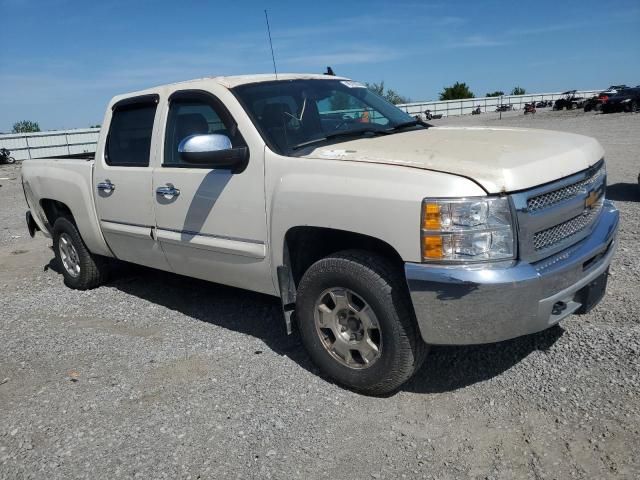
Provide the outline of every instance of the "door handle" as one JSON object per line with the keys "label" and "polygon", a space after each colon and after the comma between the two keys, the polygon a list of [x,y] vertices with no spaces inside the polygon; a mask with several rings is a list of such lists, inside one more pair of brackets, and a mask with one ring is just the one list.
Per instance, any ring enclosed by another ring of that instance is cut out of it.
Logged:
{"label": "door handle", "polygon": [[115,184],[114,184],[107,180],[108,181],[98,183],[97,185],[97,189],[104,192],[109,193],[115,190]]}
{"label": "door handle", "polygon": [[162,196],[166,199],[171,199],[180,195],[180,190],[176,188],[173,186],[166,186],[164,187],[158,187],[156,190],[156,195]]}

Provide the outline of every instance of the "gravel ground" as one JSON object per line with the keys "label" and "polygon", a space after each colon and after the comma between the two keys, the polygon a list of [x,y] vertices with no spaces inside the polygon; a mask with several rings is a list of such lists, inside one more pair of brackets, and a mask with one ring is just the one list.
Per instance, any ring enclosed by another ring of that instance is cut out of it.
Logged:
{"label": "gravel ground", "polygon": [[476,124],[542,127],[597,136],[607,151],[610,197],[616,200],[622,215],[619,250],[613,262],[607,297],[590,315],[568,318],[562,325],[535,335],[487,346],[433,348],[421,372],[397,394],[387,398],[364,397],[339,388],[321,377],[308,359],[296,336],[285,336],[277,299],[131,266],[120,268],[111,284],[85,293],[64,288],[60,274],[48,267],[53,256],[46,238],[29,239],[23,218],[25,208],[17,167],[0,166],[0,208],[0,470],[0,478],[377,478],[579,479],[640,477],[640,409],[640,288],[639,248],[640,194],[636,183],[640,164],[640,114],[605,115],[539,111],[534,117],[510,112],[500,120],[493,114],[438,120],[434,124]]}

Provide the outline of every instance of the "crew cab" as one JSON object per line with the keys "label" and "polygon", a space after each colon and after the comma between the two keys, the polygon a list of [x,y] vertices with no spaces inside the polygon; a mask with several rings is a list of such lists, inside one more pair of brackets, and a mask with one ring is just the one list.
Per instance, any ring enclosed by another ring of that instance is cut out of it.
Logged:
{"label": "crew cab", "polygon": [[205,78],[117,96],[108,104],[94,159],[57,158],[24,161],[22,178],[28,209],[26,220],[32,236],[38,230],[51,239],[66,285],[80,290],[97,287],[106,281],[112,258],[280,297],[287,333],[297,328],[309,355],[328,377],[349,388],[369,394],[386,394],[399,388],[421,366],[430,345],[457,345],[496,342],[547,329],[569,315],[589,311],[604,296],[608,269],[616,244],[618,212],[605,198],[606,174],[603,149],[595,139],[573,134],[530,129],[433,127],[406,114],[358,82],[336,76],[283,74]]}

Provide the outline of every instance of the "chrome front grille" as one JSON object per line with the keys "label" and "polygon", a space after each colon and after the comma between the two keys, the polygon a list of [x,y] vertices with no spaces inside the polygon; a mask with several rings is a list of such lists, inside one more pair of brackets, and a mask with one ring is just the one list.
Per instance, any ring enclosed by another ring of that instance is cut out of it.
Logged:
{"label": "chrome front grille", "polygon": [[511,195],[517,215],[519,256],[525,261],[536,262],[564,250],[589,235],[602,209],[606,180],[606,171],[603,160],[593,167],[555,182]]}
{"label": "chrome front grille", "polygon": [[591,225],[600,212],[602,203],[598,207],[592,209],[569,220],[534,234],[533,239],[533,245],[536,251],[548,248],[558,243],[575,235],[586,228]]}
{"label": "chrome front grille", "polygon": [[585,179],[558,189],[529,198],[527,202],[527,208],[529,212],[535,212],[561,202],[575,197],[586,190],[590,186],[596,183],[604,174],[604,169],[602,165],[594,174]]}

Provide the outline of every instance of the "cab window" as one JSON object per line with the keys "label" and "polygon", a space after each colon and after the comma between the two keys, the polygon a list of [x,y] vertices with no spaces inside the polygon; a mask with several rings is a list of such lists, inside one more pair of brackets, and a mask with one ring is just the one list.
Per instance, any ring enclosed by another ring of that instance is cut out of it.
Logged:
{"label": "cab window", "polygon": [[193,97],[183,96],[171,100],[167,122],[165,137],[164,159],[163,166],[179,166],[185,164],[178,151],[179,144],[189,136],[200,134],[219,134],[227,136],[231,141],[233,147],[246,146],[236,126],[227,111],[213,101],[213,97],[208,98],[204,95],[200,94]]}
{"label": "cab window", "polygon": [[127,105],[120,107],[116,106],[112,114],[105,153],[106,163],[111,166],[122,166],[145,167],[149,165],[152,133],[157,104],[153,103]]}

